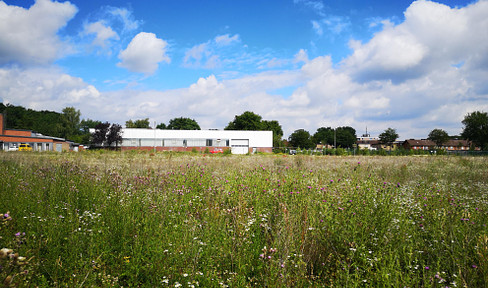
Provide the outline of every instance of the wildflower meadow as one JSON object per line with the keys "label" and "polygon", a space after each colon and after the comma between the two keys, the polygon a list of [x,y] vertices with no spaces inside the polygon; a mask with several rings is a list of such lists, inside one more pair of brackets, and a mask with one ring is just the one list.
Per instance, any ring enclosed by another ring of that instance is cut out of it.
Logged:
{"label": "wildflower meadow", "polygon": [[209,155],[196,153],[96,152],[65,153],[0,152],[0,286],[9,287],[488,287],[488,161],[483,157],[435,156],[361,156]]}

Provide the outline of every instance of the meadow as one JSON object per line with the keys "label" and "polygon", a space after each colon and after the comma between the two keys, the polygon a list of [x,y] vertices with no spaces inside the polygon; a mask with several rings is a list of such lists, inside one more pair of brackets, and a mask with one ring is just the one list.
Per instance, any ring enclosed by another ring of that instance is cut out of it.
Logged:
{"label": "meadow", "polygon": [[51,153],[8,152],[0,153],[0,279],[5,287],[488,287],[488,161],[483,157],[429,156],[422,157],[263,155],[216,155],[172,153],[99,152]]}

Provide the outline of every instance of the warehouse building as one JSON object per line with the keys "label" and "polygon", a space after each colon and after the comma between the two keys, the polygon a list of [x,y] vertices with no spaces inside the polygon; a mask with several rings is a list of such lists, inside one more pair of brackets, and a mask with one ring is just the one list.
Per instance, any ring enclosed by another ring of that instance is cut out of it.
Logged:
{"label": "warehouse building", "polygon": [[261,152],[272,153],[273,136],[272,131],[248,131],[226,130],[168,130],[154,129],[126,128],[122,130],[122,136],[123,140],[121,146],[123,150],[137,149],[159,151],[204,151],[208,149],[209,152],[231,150],[232,154],[243,154]]}

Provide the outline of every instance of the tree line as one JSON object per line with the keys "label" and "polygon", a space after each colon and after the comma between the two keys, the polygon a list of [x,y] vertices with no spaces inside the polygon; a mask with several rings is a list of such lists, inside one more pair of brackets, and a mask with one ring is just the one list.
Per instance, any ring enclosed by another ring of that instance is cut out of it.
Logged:
{"label": "tree line", "polygon": [[[85,144],[109,145],[121,141],[120,133],[122,126],[116,123],[111,124],[97,120],[87,119],[81,119],[81,112],[73,107],[65,107],[61,113],[46,110],[38,111],[14,105],[0,103],[0,113],[7,113],[6,127],[13,129],[20,129],[31,130],[46,135],[68,139],[78,143]],[[319,145],[326,145],[344,148],[352,148],[356,143],[356,130],[349,126],[344,126],[335,128],[329,127],[319,127],[313,135],[304,129],[295,130],[287,139],[283,139],[283,129],[277,120],[263,120],[261,116],[251,111],[247,111],[239,115],[235,115],[234,119],[228,123],[224,130],[264,130],[273,132],[273,147],[299,147],[305,149],[311,149]],[[460,138],[471,141],[473,145],[488,151],[488,112],[475,111],[466,115],[462,121],[463,129]],[[196,120],[185,117],[179,117],[169,120],[168,124],[162,123],[156,125],[156,129],[181,130],[202,130]],[[434,141],[437,146],[441,146],[455,136],[449,136],[445,130],[437,128],[430,132],[427,139]],[[380,142],[390,146],[399,136],[395,129],[389,127],[379,135]],[[149,118],[144,119],[128,120],[125,123],[126,128],[151,128]],[[95,129],[95,133],[91,134],[89,129]]]}

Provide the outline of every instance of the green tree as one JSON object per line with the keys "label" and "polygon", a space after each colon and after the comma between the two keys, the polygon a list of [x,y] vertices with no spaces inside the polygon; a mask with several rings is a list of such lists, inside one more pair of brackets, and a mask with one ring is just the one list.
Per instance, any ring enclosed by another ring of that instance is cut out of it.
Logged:
{"label": "green tree", "polygon": [[330,145],[334,145],[338,147],[347,148],[352,148],[356,142],[357,138],[355,129],[349,126],[342,127],[337,127],[334,132],[334,129],[330,127],[322,127],[318,128],[316,133],[314,134],[312,138],[315,144]]}
{"label": "green tree", "polygon": [[486,112],[474,111],[476,112],[469,113],[465,116],[463,122],[461,123],[465,126],[461,135],[466,139],[473,142],[477,147],[481,147],[483,149],[488,149],[488,115]]}
{"label": "green tree", "polygon": [[262,118],[261,116],[249,111],[247,111],[240,115],[236,115],[233,121],[228,124],[224,129],[225,130],[262,130],[262,124],[261,122]]}
{"label": "green tree", "polygon": [[193,119],[182,117],[178,118],[170,119],[169,124],[166,128],[166,129],[175,130],[201,130],[199,124]]}
{"label": "green tree", "polygon": [[316,144],[329,145],[333,145],[334,141],[334,129],[330,127],[319,127],[312,137],[313,142]]}
{"label": "green tree", "polygon": [[391,147],[391,146],[396,140],[399,136],[394,128],[387,128],[386,130],[379,135],[380,142],[387,145]]}
{"label": "green tree", "polygon": [[81,134],[80,133],[80,118],[81,114],[80,110],[77,110],[73,107],[66,107],[62,110],[62,114],[64,122],[65,129],[64,134],[64,138],[69,138],[72,136]]}
{"label": "green tree", "polygon": [[149,118],[144,118],[146,119],[141,119],[133,121],[131,120],[126,121],[126,128],[150,128]]}
{"label": "green tree", "polygon": [[161,123],[157,125],[156,128],[157,129],[163,129],[163,130],[167,129],[167,127],[165,123]]}
{"label": "green tree", "polygon": [[290,146],[293,147],[297,148],[310,149],[315,147],[315,145],[313,141],[309,132],[303,129],[299,129],[297,130],[296,130],[289,136],[288,141]]}
{"label": "green tree", "polygon": [[449,140],[449,136],[447,132],[445,130],[441,129],[434,129],[429,133],[428,138],[428,139],[434,142],[435,142],[437,147],[440,147]]}
{"label": "green tree", "polygon": [[340,127],[336,128],[336,145],[337,147],[348,148],[352,148],[354,144],[355,144],[357,140],[356,131],[355,129],[349,126],[343,126],[345,127]]}

